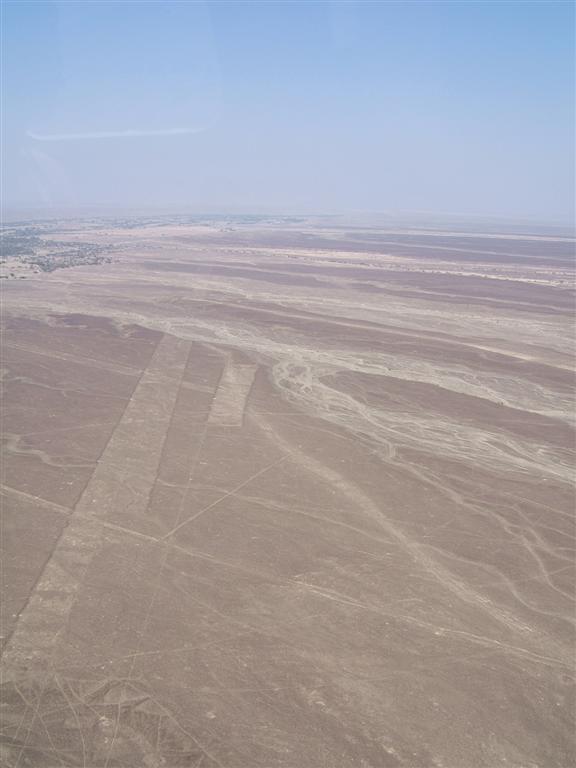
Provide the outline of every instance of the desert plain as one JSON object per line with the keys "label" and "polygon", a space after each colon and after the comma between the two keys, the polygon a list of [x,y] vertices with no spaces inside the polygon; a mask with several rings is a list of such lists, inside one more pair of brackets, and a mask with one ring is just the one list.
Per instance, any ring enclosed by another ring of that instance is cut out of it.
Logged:
{"label": "desert plain", "polygon": [[[2,281],[2,663],[0,764],[9,768],[567,768],[576,764],[574,717],[574,239],[560,229],[478,225],[426,226],[341,220],[336,217],[146,217],[15,222],[10,237],[34,235],[42,257],[10,258]],[[63,268],[47,268],[53,248]]]}

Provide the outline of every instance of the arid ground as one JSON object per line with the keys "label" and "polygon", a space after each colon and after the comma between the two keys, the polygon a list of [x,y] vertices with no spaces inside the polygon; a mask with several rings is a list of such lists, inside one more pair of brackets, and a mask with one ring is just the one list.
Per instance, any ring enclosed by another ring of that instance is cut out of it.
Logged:
{"label": "arid ground", "polygon": [[[3,305],[2,740],[0,764],[9,768],[77,766],[99,768],[568,768],[576,763],[574,728],[574,327],[573,240],[555,230],[379,226],[328,219],[62,220],[40,225],[42,255],[33,262],[14,261],[1,285]],[[50,240],[69,266],[50,271]],[[103,263],[73,262],[71,252]]]}

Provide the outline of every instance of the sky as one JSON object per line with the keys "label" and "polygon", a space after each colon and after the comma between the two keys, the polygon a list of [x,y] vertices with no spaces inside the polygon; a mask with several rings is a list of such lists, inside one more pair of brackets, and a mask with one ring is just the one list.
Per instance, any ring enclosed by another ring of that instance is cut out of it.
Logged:
{"label": "sky", "polygon": [[261,211],[319,213],[423,212],[567,222],[574,213],[574,7],[573,3],[477,0],[386,2],[292,0],[288,2],[178,2],[2,1],[3,204],[7,207],[184,207],[193,211]]}

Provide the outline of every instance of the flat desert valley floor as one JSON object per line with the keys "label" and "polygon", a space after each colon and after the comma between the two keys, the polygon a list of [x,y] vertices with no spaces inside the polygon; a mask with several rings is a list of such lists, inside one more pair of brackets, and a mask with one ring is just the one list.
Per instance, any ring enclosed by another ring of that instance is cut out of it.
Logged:
{"label": "flat desert valley floor", "polygon": [[79,766],[89,768],[564,768],[574,766],[574,627],[573,240],[555,231],[346,225],[337,219],[172,219],[56,221],[38,224],[45,245],[111,256],[111,263],[86,263],[48,272],[19,261],[1,282],[3,307],[2,740],[0,763],[8,768]]}

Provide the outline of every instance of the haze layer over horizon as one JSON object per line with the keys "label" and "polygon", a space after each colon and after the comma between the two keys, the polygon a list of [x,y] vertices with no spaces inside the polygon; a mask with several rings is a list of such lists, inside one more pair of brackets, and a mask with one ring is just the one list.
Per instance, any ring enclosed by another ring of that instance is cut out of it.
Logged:
{"label": "haze layer over horizon", "polygon": [[572,219],[574,206],[573,4],[562,2],[266,3],[90,2],[4,2],[4,205],[9,206],[184,206],[236,210],[263,209],[339,212],[396,210],[562,220]]}

